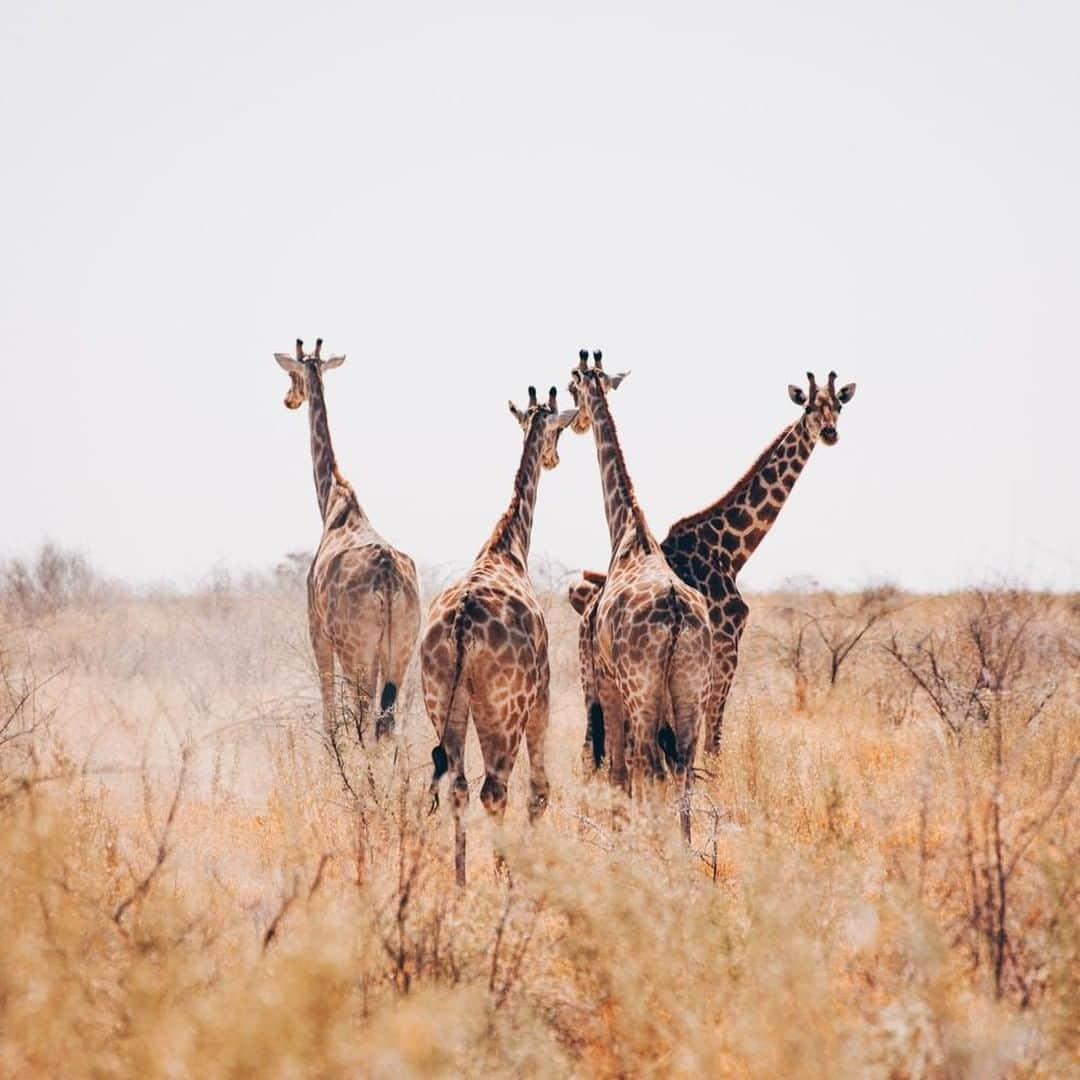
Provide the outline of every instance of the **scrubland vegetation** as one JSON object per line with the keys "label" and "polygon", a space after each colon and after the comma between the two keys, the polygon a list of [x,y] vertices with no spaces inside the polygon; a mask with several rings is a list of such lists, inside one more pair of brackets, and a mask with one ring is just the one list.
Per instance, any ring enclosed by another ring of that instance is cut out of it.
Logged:
{"label": "scrubland vegetation", "polygon": [[[4,570],[0,603],[0,1074],[12,1076],[420,1075],[1063,1076],[1075,1070],[1080,1042],[1080,783],[1080,598],[1001,589],[924,598],[881,587],[844,595],[808,588],[750,598],[752,612],[718,759],[700,761],[690,852],[680,842],[673,792],[629,806],[602,782],[583,782],[575,616],[556,582],[545,598],[552,635],[553,708],[548,747],[554,801],[538,829],[527,827],[524,754],[514,772],[506,829],[494,838],[473,790],[469,890],[454,888],[450,813],[428,816],[431,733],[412,680],[405,689],[401,741],[376,748],[342,737],[339,762],[321,744],[317,685],[307,643],[301,559],[239,585],[221,575],[191,595],[134,593],[101,582],[83,562],[55,550]],[[496,839],[509,860],[505,879],[491,872]],[[469,744],[470,773],[479,785],[479,752]]]}

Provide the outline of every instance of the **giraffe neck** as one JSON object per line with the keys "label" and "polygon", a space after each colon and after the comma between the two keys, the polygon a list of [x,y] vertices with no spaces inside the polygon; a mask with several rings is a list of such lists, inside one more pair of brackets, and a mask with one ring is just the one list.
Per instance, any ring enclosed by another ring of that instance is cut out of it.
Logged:
{"label": "giraffe neck", "polygon": [[734,575],[738,573],[771,528],[818,441],[821,428],[820,416],[815,412],[803,416],[780,433],[730,491],[715,503],[696,514],[674,523],[663,544],[665,554],[679,562],[681,568],[704,586],[717,566]]}
{"label": "giraffe neck", "polygon": [[314,480],[320,512],[324,522],[329,508],[330,495],[337,473],[336,459],[330,434],[323,389],[322,375],[315,362],[306,365],[306,382],[309,408],[310,438]]}
{"label": "giraffe neck", "polygon": [[595,381],[587,382],[585,392],[589,394],[591,419],[600,470],[605,510],[613,553],[619,549],[630,531],[634,531],[634,542],[646,550],[651,545],[652,538],[640,507],[637,502],[618,439],[616,428],[603,390]]}
{"label": "giraffe neck", "polygon": [[514,481],[514,492],[508,508],[496,526],[483,551],[495,550],[507,552],[519,563],[523,572],[527,566],[534,512],[541,470],[541,454],[544,431],[544,420],[538,414],[530,422],[523,448],[522,455]]}

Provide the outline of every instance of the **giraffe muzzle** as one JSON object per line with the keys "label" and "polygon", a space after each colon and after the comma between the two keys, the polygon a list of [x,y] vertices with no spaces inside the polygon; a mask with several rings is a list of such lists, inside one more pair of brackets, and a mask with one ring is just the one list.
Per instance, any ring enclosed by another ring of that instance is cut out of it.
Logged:
{"label": "giraffe muzzle", "polygon": [[830,425],[822,428],[821,436],[823,442],[827,445],[834,445],[838,439],[838,434],[835,427]]}

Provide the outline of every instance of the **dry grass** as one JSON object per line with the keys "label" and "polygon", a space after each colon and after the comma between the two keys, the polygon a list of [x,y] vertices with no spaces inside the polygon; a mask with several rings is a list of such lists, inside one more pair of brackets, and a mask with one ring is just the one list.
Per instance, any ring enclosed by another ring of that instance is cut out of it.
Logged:
{"label": "dry grass", "polygon": [[[515,771],[503,844],[511,869],[508,881],[493,878],[491,837],[473,789],[469,891],[454,890],[449,813],[426,816],[431,730],[410,686],[400,746],[345,753],[353,798],[321,746],[301,593],[285,573],[258,588],[219,583],[199,595],[132,598],[96,589],[58,604],[8,597],[0,622],[0,1067],[2,1075],[437,1075],[1062,1076],[1075,1068],[1078,1045],[1078,805],[1080,604],[1074,599],[1005,592],[940,597],[791,595],[756,597],[718,762],[702,762],[691,853],[681,846],[671,795],[629,808],[602,784],[581,782],[575,617],[560,594],[549,597],[555,690],[549,750],[555,799],[538,829],[525,825],[525,761]],[[932,657],[950,699],[944,713],[916,678]],[[887,607],[836,666],[835,656],[877,606]],[[814,619],[792,667],[793,634]]]}

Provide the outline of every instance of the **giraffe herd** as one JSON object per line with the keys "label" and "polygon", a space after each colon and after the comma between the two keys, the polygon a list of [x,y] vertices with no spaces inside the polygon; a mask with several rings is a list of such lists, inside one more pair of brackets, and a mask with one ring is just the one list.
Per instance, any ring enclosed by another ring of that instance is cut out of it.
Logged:
{"label": "giraffe herd", "polygon": [[549,708],[548,636],[544,613],[526,570],[540,474],[559,464],[558,443],[564,430],[594,435],[612,552],[607,572],[586,571],[569,590],[570,603],[580,616],[579,653],[586,730],[582,766],[590,774],[610,762],[610,781],[632,795],[672,774],[680,786],[679,813],[683,838],[690,842],[690,799],[699,740],[711,754],[719,751],[725,703],[735,673],[740,639],[749,610],[736,585],[737,575],[771,527],[816,444],[837,442],[837,416],[856,391],[854,383],[838,388],[834,371],[822,388],[808,372],[808,390],[789,385],[789,397],[804,413],[773,440],[739,481],[714,504],[673,524],[663,542],[656,541],[635,494],[608,399],[627,376],[605,372],[601,353],[581,351],[569,378],[573,408],[560,411],[554,386],[543,403],[532,386],[526,408],[509,407],[524,436],[510,503],[465,576],[433,599],[422,633],[415,563],[377,533],[336,464],[327,418],[322,374],[344,363],[344,356],[321,357],[322,339],[310,354],[297,339],[295,354],[274,354],[291,381],[284,405],[293,410],[308,401],[313,472],[324,530],[307,578],[309,627],[320,684],[324,727],[329,740],[336,739],[335,664],[339,667],[360,741],[375,701],[375,740],[394,734],[396,700],[419,637],[422,696],[438,742],[432,752],[431,809],[437,809],[442,778],[449,781],[455,829],[455,868],[458,885],[465,885],[467,785],[464,756],[466,729],[471,715],[485,765],[480,803],[499,822],[506,810],[508,781],[524,735],[530,763],[529,821],[544,814],[551,792],[543,760]]}

